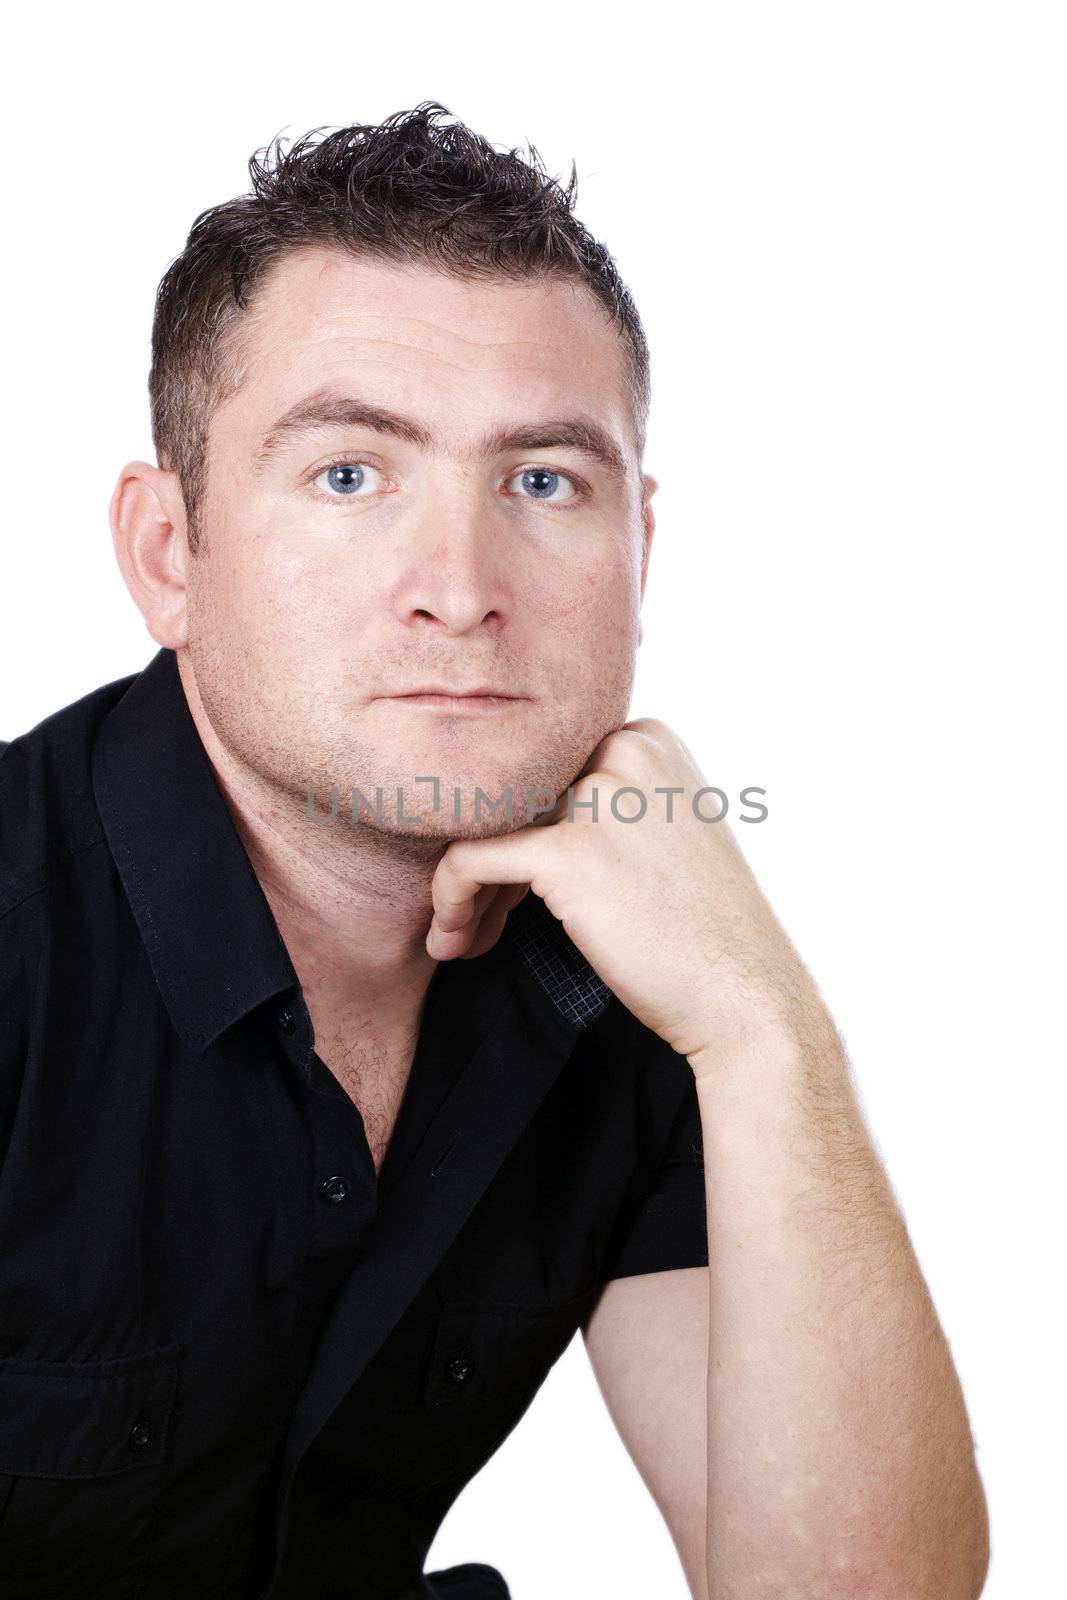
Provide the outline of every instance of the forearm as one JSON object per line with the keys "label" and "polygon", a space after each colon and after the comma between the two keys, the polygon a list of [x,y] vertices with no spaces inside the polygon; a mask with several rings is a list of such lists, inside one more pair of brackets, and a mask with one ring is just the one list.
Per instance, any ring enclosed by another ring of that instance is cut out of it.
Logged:
{"label": "forearm", "polygon": [[716,1061],[692,1058],[702,1118],[709,1248],[708,1483],[708,1600],[975,1600],[988,1562],[986,1510],[963,1396],[944,1336],[886,1176],[866,1134],[841,1045],[828,1018],[802,1044],[783,1032],[770,1037],[760,1051]]}

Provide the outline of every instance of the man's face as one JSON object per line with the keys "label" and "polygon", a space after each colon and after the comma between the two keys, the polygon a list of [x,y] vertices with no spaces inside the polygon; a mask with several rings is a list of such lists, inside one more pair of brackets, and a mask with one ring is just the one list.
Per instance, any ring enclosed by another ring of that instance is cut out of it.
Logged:
{"label": "man's face", "polygon": [[[211,419],[202,555],[188,564],[188,654],[211,725],[227,749],[271,785],[325,812],[336,785],[343,819],[358,788],[372,805],[382,786],[382,821],[360,809],[359,823],[401,836],[439,839],[499,833],[528,821],[528,789],[561,794],[602,737],[625,722],[631,695],[647,549],[641,474],[631,437],[622,340],[584,287],[558,283],[460,282],[433,271],[358,260],[328,249],[306,249],[282,259],[260,288],[244,329],[247,379]],[[436,683],[461,690],[487,685],[517,697],[497,709],[461,711],[402,696]],[[558,442],[560,422],[583,422],[620,456],[621,473],[574,441]],[[408,418],[426,437],[404,437],[357,419],[361,406]],[[298,408],[324,415],[270,437],[280,420]],[[492,801],[511,790],[512,816],[482,804],[475,820],[476,788]]]}

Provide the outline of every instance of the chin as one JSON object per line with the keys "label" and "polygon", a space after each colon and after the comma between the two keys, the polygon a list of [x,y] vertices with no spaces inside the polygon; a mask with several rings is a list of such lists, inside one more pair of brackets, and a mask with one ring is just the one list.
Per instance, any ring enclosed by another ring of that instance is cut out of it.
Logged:
{"label": "chin", "polygon": [[419,826],[439,837],[489,837],[514,831],[524,826],[537,811],[538,796],[532,797],[532,805],[527,799],[524,789],[514,788],[510,805],[506,801],[507,785],[459,785],[459,800],[457,805],[455,789],[442,787],[440,809],[435,812],[430,805],[421,806],[405,805],[404,816],[418,815],[419,823],[397,822],[398,827],[413,831]]}
{"label": "chin", "polygon": [[[406,749],[368,745],[358,749],[350,748],[327,762],[310,762],[317,811],[324,815],[332,809],[338,819],[396,838],[440,840],[489,837],[518,830],[550,809],[575,768],[557,749],[473,750],[444,752],[421,740]],[[308,779],[302,779],[300,793],[305,796]]]}

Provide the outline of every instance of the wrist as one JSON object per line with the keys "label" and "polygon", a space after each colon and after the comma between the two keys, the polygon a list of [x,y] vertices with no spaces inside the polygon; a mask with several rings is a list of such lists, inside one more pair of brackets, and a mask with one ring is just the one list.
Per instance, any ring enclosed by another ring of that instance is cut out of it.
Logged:
{"label": "wrist", "polygon": [[772,1073],[785,1080],[807,1078],[813,1071],[848,1074],[848,1064],[840,1037],[821,998],[814,994],[790,1005],[779,1004],[757,1007],[734,1019],[730,1026],[708,1030],[705,1043],[686,1056],[697,1081],[745,1081],[754,1073],[764,1079]]}

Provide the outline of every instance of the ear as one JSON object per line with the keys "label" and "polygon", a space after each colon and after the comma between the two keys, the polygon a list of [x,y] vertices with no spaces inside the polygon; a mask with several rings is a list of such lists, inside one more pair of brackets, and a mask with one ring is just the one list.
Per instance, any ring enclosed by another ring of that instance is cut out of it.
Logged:
{"label": "ear", "polygon": [[[651,475],[646,473],[642,475],[643,497],[642,520],[642,534],[643,542],[641,568],[640,596],[643,601],[653,537],[655,530],[655,515],[651,503],[652,497],[659,488],[659,482]],[[638,645],[643,641],[643,624],[639,624]]]}
{"label": "ear", "polygon": [[144,618],[150,635],[158,644],[178,651],[188,644],[186,613],[186,577],[189,560],[185,506],[177,475],[143,461],[131,461],[122,468],[110,503],[109,514],[114,551],[126,586]]}

